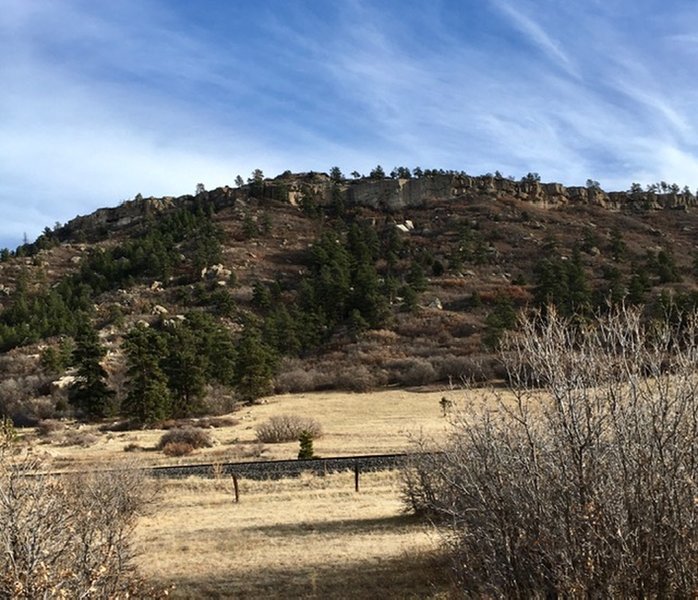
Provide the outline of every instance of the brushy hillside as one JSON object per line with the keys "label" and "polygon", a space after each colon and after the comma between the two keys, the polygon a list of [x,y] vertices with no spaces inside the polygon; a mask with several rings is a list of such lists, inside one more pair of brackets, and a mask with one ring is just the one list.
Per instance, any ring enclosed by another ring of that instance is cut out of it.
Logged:
{"label": "brushy hillside", "polygon": [[518,308],[555,303],[563,314],[591,315],[619,302],[645,305],[648,315],[679,311],[698,305],[696,232],[698,228],[695,195],[663,183],[644,191],[635,184],[630,191],[606,194],[591,180],[585,189],[540,183],[534,173],[519,182],[497,176],[474,177],[440,171],[410,172],[404,169],[384,178],[379,171],[368,178],[345,179],[339,174],[284,174],[270,181],[257,172],[244,184],[183,197],[133,200],[45,231],[34,243],[0,253],[0,409],[19,423],[68,414],[91,418],[122,414],[139,424],[231,409],[236,403],[272,393],[336,389],[359,391],[388,386],[444,385],[464,379],[492,379],[501,374],[493,352],[503,331],[514,326]]}

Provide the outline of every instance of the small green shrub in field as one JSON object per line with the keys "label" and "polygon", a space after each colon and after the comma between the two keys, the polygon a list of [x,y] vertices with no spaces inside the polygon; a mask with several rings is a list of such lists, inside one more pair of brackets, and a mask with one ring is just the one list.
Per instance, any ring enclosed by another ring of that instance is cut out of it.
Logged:
{"label": "small green shrub in field", "polygon": [[198,428],[187,427],[167,431],[160,439],[157,448],[164,451],[169,444],[185,444],[190,446],[192,450],[195,449],[212,446],[212,441],[208,432]]}
{"label": "small green shrub in field", "polygon": [[307,431],[302,431],[299,438],[300,447],[298,457],[299,460],[308,460],[314,458],[313,438],[312,434]]}
{"label": "small green shrub in field", "polygon": [[279,443],[295,441],[299,440],[302,433],[307,432],[313,439],[322,436],[322,428],[319,422],[312,418],[293,415],[279,415],[270,417],[267,421],[257,426],[256,431],[258,441],[266,443]]}

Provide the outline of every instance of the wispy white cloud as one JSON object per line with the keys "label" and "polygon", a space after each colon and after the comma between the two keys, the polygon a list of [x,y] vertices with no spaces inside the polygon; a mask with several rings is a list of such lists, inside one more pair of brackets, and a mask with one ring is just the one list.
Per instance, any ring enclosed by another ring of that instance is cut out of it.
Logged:
{"label": "wispy white cloud", "polygon": [[[270,151],[264,139],[245,125],[245,109],[230,104],[222,116],[176,87],[183,86],[207,93],[206,85],[230,90],[241,83],[229,74],[236,72],[236,56],[226,59],[225,70],[212,48],[182,32],[168,30],[158,19],[139,22],[140,7],[123,2],[119,25],[68,2],[57,5],[16,1],[4,23],[5,33],[14,39],[0,60],[4,83],[0,98],[0,175],[4,184],[0,189],[0,201],[6,213],[15,215],[0,222],[0,245],[18,243],[23,230],[33,238],[44,226],[141,193],[145,195],[182,194],[192,192],[197,181],[210,187],[230,183],[237,173],[247,174],[259,165],[271,171],[287,168],[282,156]],[[36,40],[44,34],[66,54],[50,55],[51,48]],[[48,29],[60,31],[62,41],[49,34]]]}
{"label": "wispy white cloud", "polygon": [[[232,24],[221,28],[203,12],[180,13],[186,6],[155,0],[128,0],[107,4],[76,1],[0,0],[3,5],[0,106],[0,205],[6,218],[0,222],[0,246],[19,243],[23,230],[33,237],[43,226],[136,195],[188,194],[199,181],[212,188],[259,167],[271,175],[284,170],[328,169],[332,164],[365,172],[374,166],[417,165],[468,170],[474,173],[498,170],[517,176],[537,170],[545,179],[580,185],[590,176],[611,189],[661,179],[697,185],[698,85],[693,81],[692,24],[698,17],[698,8],[683,2],[681,20],[642,19],[647,9],[626,0],[581,6],[549,0],[538,3],[493,0],[475,5],[448,0],[420,3],[350,1],[336,4],[315,0],[281,5],[264,0],[245,7],[244,16],[223,2],[216,6]],[[640,36],[627,24],[625,7],[648,29]]]}
{"label": "wispy white cloud", "polygon": [[540,24],[510,3],[503,0],[489,0],[503,15],[505,15],[511,22],[529,41],[540,49],[546,56],[565,70],[569,74],[579,78],[579,74],[573,62],[567,54],[562,48],[560,43],[552,38],[544,29]]}
{"label": "wispy white cloud", "polygon": [[[653,146],[660,142],[677,151],[666,156],[691,156],[696,119],[657,78],[662,69],[649,60],[647,73],[629,73],[614,57],[629,54],[641,63],[646,58],[645,44],[626,45],[633,32],[613,31],[598,40],[599,21],[581,16],[571,22],[568,14],[550,25],[564,38],[587,41],[585,45],[570,45],[574,60],[539,26],[517,13],[520,24],[526,23],[527,32],[560,64],[585,77],[569,77],[569,72],[529,67],[532,55],[509,56],[505,62],[486,49],[469,46],[466,39],[456,39],[431,31],[419,33],[439,37],[444,42],[437,56],[426,53],[416,56],[410,49],[395,43],[388,34],[377,35],[363,28],[338,39],[328,49],[344,92],[362,102],[365,118],[372,118],[388,139],[396,141],[398,147],[386,148],[386,155],[398,162],[401,157],[458,168],[507,171],[519,174],[537,169],[546,177],[578,185],[590,176],[610,187],[627,187],[631,181],[663,178],[694,184],[683,165],[655,161]],[[512,7],[498,1],[499,9]]]}

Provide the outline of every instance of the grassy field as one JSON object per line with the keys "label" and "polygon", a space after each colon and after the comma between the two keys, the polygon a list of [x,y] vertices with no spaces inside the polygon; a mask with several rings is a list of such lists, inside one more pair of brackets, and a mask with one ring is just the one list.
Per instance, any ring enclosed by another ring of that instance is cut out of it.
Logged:
{"label": "grassy field", "polygon": [[[431,527],[403,512],[398,472],[362,474],[360,492],[354,492],[353,472],[261,482],[242,479],[240,483],[241,502],[234,505],[230,479],[165,480],[151,514],[141,519],[137,528],[138,570],[145,579],[166,586],[174,586],[172,596],[184,598],[448,598],[447,570],[437,550],[437,534]],[[163,430],[103,432],[92,426],[67,426],[57,423],[55,429],[26,435],[36,450],[50,456],[53,466],[68,470],[106,467],[126,461],[134,465],[291,458],[298,456],[298,442],[259,445],[255,440],[255,427],[273,415],[288,414],[312,417],[320,421],[325,434],[315,441],[315,452],[319,457],[406,451],[410,435],[444,436],[447,426],[439,401],[445,395],[457,402],[467,400],[464,392],[412,392],[396,390],[362,394],[336,392],[275,396],[226,416],[229,425],[208,430],[215,445],[178,459],[168,458],[155,448]],[[124,452],[135,445],[139,451]]]}
{"label": "grassy field", "polygon": [[[213,441],[211,448],[197,450],[193,455],[177,459],[168,458],[155,448],[164,431],[156,429],[116,432],[101,432],[93,425],[82,425],[77,429],[64,427],[37,437],[34,441],[35,448],[49,457],[57,468],[91,468],[108,467],[111,463],[123,461],[126,455],[132,463],[147,465],[204,461],[221,462],[266,459],[297,458],[298,443],[257,444],[255,427],[273,415],[288,414],[311,417],[320,422],[325,434],[314,442],[315,453],[320,456],[335,456],[359,454],[402,452],[408,447],[410,436],[423,434],[439,438],[443,435],[448,421],[443,416],[439,401],[445,395],[457,401],[465,400],[465,392],[420,392],[395,390],[356,394],[336,392],[273,396],[265,399],[263,403],[245,407],[225,418],[235,424],[208,430]],[[125,453],[130,448],[135,451]]]}
{"label": "grassy field", "polygon": [[147,580],[174,587],[171,593],[176,598],[445,598],[449,595],[447,571],[436,548],[437,533],[426,524],[403,512],[399,489],[399,476],[395,471],[362,475],[361,492],[354,492],[352,472],[263,482],[241,480],[240,504],[233,504],[230,481],[194,479],[165,482],[161,493],[161,504],[153,515],[142,520],[138,529],[138,544],[142,554],[138,569]]}

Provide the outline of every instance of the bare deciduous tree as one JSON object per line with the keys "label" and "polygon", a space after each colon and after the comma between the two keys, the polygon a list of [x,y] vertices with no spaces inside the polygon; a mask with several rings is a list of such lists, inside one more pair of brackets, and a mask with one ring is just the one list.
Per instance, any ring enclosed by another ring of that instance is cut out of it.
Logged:
{"label": "bare deciduous tree", "polygon": [[71,598],[110,598],[138,591],[131,562],[133,555],[131,536],[137,518],[151,494],[143,472],[133,469],[122,469],[98,473],[67,475],[43,474],[45,466],[37,458],[13,454],[10,439],[11,428],[5,423],[0,441],[0,597],[27,599],[60,597]]}
{"label": "bare deciduous tree", "polygon": [[639,311],[621,308],[589,325],[560,317],[554,311],[521,320],[519,331],[509,337],[503,349],[511,385],[508,393],[492,390],[479,408],[462,412],[454,419],[452,433],[441,454],[416,455],[405,477],[405,498],[413,508],[431,513],[447,526],[447,539],[458,579],[467,594],[491,597],[694,597],[698,592],[698,314],[685,315],[678,326],[665,321],[644,323]]}

